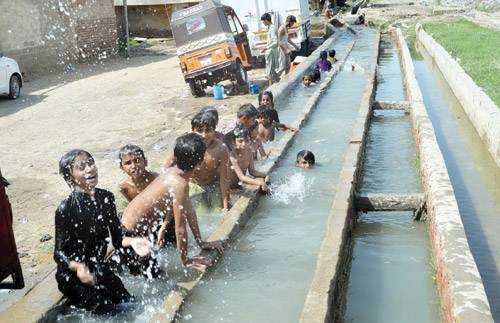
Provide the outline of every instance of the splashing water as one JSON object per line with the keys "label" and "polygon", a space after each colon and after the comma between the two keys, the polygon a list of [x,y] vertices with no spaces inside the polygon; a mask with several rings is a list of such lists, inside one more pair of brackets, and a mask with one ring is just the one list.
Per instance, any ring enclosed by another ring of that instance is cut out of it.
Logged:
{"label": "splashing water", "polygon": [[296,172],[290,176],[283,179],[271,185],[271,193],[270,197],[274,200],[281,203],[286,204],[290,204],[292,200],[296,200],[297,199],[302,202],[302,201],[311,187],[314,181],[314,178],[308,178],[301,172]]}

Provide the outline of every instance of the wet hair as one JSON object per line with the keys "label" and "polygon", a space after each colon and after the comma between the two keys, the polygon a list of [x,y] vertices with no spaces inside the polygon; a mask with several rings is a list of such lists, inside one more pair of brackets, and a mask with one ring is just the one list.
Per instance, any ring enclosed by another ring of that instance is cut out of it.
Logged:
{"label": "wet hair", "polygon": [[313,78],[312,74],[307,74],[303,76],[303,80],[305,80],[307,77],[312,79],[310,80],[313,80]]}
{"label": "wet hair", "polygon": [[270,14],[271,13],[265,13],[261,16],[260,20],[262,21],[266,21],[266,20],[270,22],[272,22],[272,18]]}
{"label": "wet hair", "polygon": [[310,75],[312,77],[312,81],[315,83],[316,83],[321,80],[321,72],[319,70],[315,69]]}
{"label": "wet hair", "polygon": [[73,149],[68,152],[62,156],[59,162],[59,173],[70,187],[72,183],[73,178],[72,169],[74,165],[74,162],[77,157],[81,155],[87,155],[88,157],[93,159],[93,156],[88,152],[84,150],[80,149]]}
{"label": "wet hair", "polygon": [[207,113],[211,114],[215,117],[216,121],[216,124],[218,124],[219,118],[218,110],[213,106],[205,106],[198,112],[203,113]]}
{"label": "wet hair", "polygon": [[331,50],[330,50],[328,54],[329,54],[329,57],[333,57],[331,58],[335,57],[336,53],[337,52],[333,49]]}
{"label": "wet hair", "polygon": [[270,98],[271,102],[271,106],[274,108],[274,97],[272,92],[270,91],[264,91],[259,93],[258,98],[259,104],[261,103],[263,95],[264,96],[268,96]]}
{"label": "wet hair", "polygon": [[196,165],[200,163],[203,160],[206,148],[205,142],[202,137],[194,133],[188,133],[177,138],[175,144],[174,150],[174,154],[176,161],[177,167],[183,171],[190,171],[194,169]]}
{"label": "wet hair", "polygon": [[289,15],[288,17],[287,15],[286,22],[289,23],[296,23],[297,21],[296,17],[293,15]]}
{"label": "wet hair", "polygon": [[251,138],[251,133],[250,129],[242,125],[237,125],[233,131],[234,137],[235,139],[240,138],[242,138],[248,140]]}
{"label": "wet hair", "polygon": [[273,119],[273,110],[272,110],[268,107],[264,105],[260,105],[258,110],[259,112],[259,117],[262,118],[269,119]]}
{"label": "wet hair", "polygon": [[122,164],[122,156],[127,155],[136,155],[140,157],[144,160],[146,161],[146,159],[145,155],[143,151],[139,146],[132,144],[127,144],[121,148],[118,155],[120,162],[120,167]]}
{"label": "wet hair", "polygon": [[319,54],[320,59],[327,59],[327,51],[324,50],[320,52],[320,56]]}
{"label": "wet hair", "polygon": [[315,157],[313,153],[311,151],[307,150],[301,150],[297,155],[296,160],[297,162],[302,159],[306,161],[311,164],[315,164]]}
{"label": "wet hair", "polygon": [[257,109],[252,105],[252,104],[248,103],[241,106],[240,107],[237,113],[237,118],[248,117],[257,117],[258,113]]}
{"label": "wet hair", "polygon": [[215,130],[215,129],[217,125],[217,120],[213,113],[206,111],[204,112],[199,112],[192,118],[191,123],[192,130],[201,129],[206,129]]}

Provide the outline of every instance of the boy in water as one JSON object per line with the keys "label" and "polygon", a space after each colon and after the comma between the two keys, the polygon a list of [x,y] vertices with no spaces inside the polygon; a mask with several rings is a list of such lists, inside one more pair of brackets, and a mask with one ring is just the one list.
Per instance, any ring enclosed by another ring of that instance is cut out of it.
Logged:
{"label": "boy in water", "polygon": [[330,61],[331,65],[335,64],[337,61],[336,55],[336,51],[333,49],[328,52],[329,53],[329,57],[328,60]]}
{"label": "boy in water", "polygon": [[275,129],[289,130],[293,132],[297,130],[284,124],[276,123],[273,119],[273,114],[271,109],[265,106],[260,106],[258,112],[259,110],[259,115],[258,124],[259,122],[258,132],[259,138],[262,143],[265,143],[269,141],[274,141],[275,137]]}
{"label": "boy in water", "polygon": [[156,222],[163,220],[161,228],[158,233],[158,239],[157,243],[161,246],[164,242],[166,229],[171,221],[175,221],[175,228],[176,242],[183,265],[188,266],[200,264],[209,266],[213,264],[205,257],[188,257],[188,237],[185,225],[189,224],[195,240],[202,249],[211,250],[215,249],[222,253],[223,249],[221,241],[206,242],[202,240],[200,231],[197,221],[197,217],[189,197],[189,181],[204,159],[206,147],[204,139],[195,133],[189,133],[176,139],[174,151],[175,164],[169,167],[161,174],[142,192],[129,204],[122,217],[122,223],[129,232],[139,232],[144,233],[145,228],[150,228]]}
{"label": "boy in water", "polygon": [[[218,110],[213,106],[205,106],[198,112],[203,113],[208,113],[213,115],[213,116],[216,120],[216,126],[217,126],[219,121],[219,117]],[[224,142],[224,135],[222,132],[216,131],[215,132],[215,138],[218,139],[222,142]]]}
{"label": "boy in water", "polygon": [[[191,121],[192,132],[197,134],[204,138],[206,146],[205,154],[201,165],[194,170],[191,180],[194,187],[204,195],[208,206],[221,206],[228,211],[229,205],[230,194],[228,186],[229,158],[229,151],[223,142],[215,138],[215,128],[217,124],[217,120],[211,112],[198,112]],[[174,156],[171,153],[167,158],[165,165],[166,168],[170,167],[176,163]],[[222,203],[218,203],[215,199],[217,195],[221,195]],[[220,194],[217,191],[220,186]]]}
{"label": "boy in water", "polygon": [[308,169],[313,168],[315,164],[315,158],[314,154],[310,151],[306,150],[302,150],[297,154],[296,161],[296,166],[301,168]]}
{"label": "boy in water", "polygon": [[140,147],[128,143],[119,150],[120,167],[125,174],[127,174],[128,178],[120,183],[119,187],[122,194],[129,202],[148,186],[158,175],[157,173],[147,170],[147,160],[143,151]]}
{"label": "boy in water", "polygon": [[327,59],[327,52],[325,51],[321,51],[320,54],[320,58],[318,62],[316,64],[315,69],[320,71],[321,72],[328,72],[330,71],[332,66],[331,62]]}
{"label": "boy in water", "polygon": [[55,213],[55,238],[54,259],[57,264],[56,280],[60,291],[77,307],[92,311],[97,314],[107,314],[115,312],[119,304],[129,302],[134,299],[125,288],[119,277],[113,273],[105,259],[110,233],[113,246],[117,251],[125,247],[130,247],[141,257],[147,256],[151,250],[151,244],[146,239],[140,238],[123,237],[120,222],[116,213],[115,200],[112,193],[102,189],[96,188],[98,181],[98,172],[93,158],[87,151],[76,149],[70,151],[63,156],[59,163],[59,172],[67,183],[71,190],[71,194],[61,202]]}
{"label": "boy in water", "polygon": [[[249,129],[242,125],[239,125],[233,130],[235,138],[233,144],[233,149],[230,156],[231,165],[230,182],[230,188],[240,188],[240,182],[252,185],[260,186],[261,189],[265,192],[269,192],[269,189],[266,183],[269,182],[269,176],[256,170],[255,169],[253,154],[250,146],[251,144],[251,134]],[[251,178],[246,175],[247,171],[256,178]]]}
{"label": "boy in water", "polygon": [[303,79],[303,83],[304,87],[307,87],[305,88],[312,86],[316,84],[313,82],[313,77],[310,75],[304,75]]}

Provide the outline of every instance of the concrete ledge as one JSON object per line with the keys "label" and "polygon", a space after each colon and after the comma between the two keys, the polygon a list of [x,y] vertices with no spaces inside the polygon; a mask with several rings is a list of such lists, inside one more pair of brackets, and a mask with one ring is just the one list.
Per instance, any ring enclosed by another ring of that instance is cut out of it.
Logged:
{"label": "concrete ledge", "polygon": [[[170,322],[175,321],[180,310],[185,300],[202,279],[205,279],[209,275],[211,271],[217,269],[212,267],[197,269],[192,268],[188,270],[188,274],[177,282],[176,287],[168,294],[163,303],[159,306],[159,310],[153,315],[149,322]],[[227,240],[231,241],[241,230],[249,220],[258,203],[259,190],[254,187],[245,193],[231,209],[222,222],[209,237],[208,241],[217,240]],[[322,94],[327,88],[333,77],[340,69],[344,63],[354,43],[353,41],[344,57],[341,57],[338,63],[334,65],[333,69],[321,85],[309,99],[304,108],[298,115],[296,119],[291,125],[297,128],[301,128],[314,110],[319,99]],[[289,147],[292,143],[296,133],[286,132],[272,147],[278,152],[276,158],[273,162],[260,167],[263,172],[271,172],[285,155]],[[203,252],[202,254],[208,256],[215,262],[219,262],[222,256],[215,252]],[[287,78],[286,82],[292,84],[300,79],[301,73],[293,77]],[[273,89],[273,93],[275,92],[282,94],[286,92],[286,87],[283,89]],[[303,64],[302,74],[306,72],[310,65],[303,65]],[[314,57],[309,62],[315,62],[317,57],[313,54],[307,59]],[[329,47],[321,47],[316,50],[319,51]],[[331,46],[330,42],[327,46]]]}
{"label": "concrete ledge", "polygon": [[372,105],[372,109],[375,110],[404,110],[402,111],[408,112],[411,107],[409,102],[407,101],[374,101]]}
{"label": "concrete ledge", "polygon": [[488,150],[499,168],[500,166],[500,110],[486,93],[480,88],[476,84],[449,53],[440,45],[424,30],[420,24],[416,24],[416,29],[417,39],[423,46],[436,63],[447,82],[474,126],[477,132],[487,146]]}
{"label": "concrete ledge", "polygon": [[[27,292],[25,296],[4,311],[0,315],[0,322],[27,322],[50,321],[54,318],[56,306],[62,303],[64,299],[58,289],[54,274],[55,268],[40,282]],[[209,238],[209,240],[214,240],[230,238],[237,233],[248,219],[251,212],[256,205],[259,193],[256,187],[250,187],[242,194],[221,224]],[[195,287],[201,278],[205,275],[206,269],[199,270],[191,268],[183,279],[177,283],[176,287],[167,297],[162,307],[155,317],[155,321],[172,321],[174,315],[169,319],[168,313],[175,313],[179,308],[187,294]],[[334,35],[325,41],[317,50],[301,63],[293,73],[286,76],[278,83],[270,87],[276,99],[283,95],[311,68],[319,56],[319,51],[329,49],[337,37]],[[300,127],[308,117],[322,93],[326,88],[333,77],[339,70],[345,61],[346,57],[342,57],[334,67],[330,75],[316,91],[293,125]],[[280,138],[278,144],[282,149],[272,157],[277,157],[274,162],[260,167],[264,171],[271,170],[281,157],[292,141],[294,135],[288,132]],[[162,309],[173,306],[175,303],[177,307],[166,312]],[[352,43],[345,56],[347,56],[353,45]],[[217,260],[217,255],[211,254],[212,258]]]}
{"label": "concrete ledge", "polygon": [[356,194],[354,200],[355,208],[356,210],[365,212],[370,211],[406,211],[417,210],[421,208],[425,201],[425,195],[422,193],[371,193],[367,194],[361,195]]}
{"label": "concrete ledge", "polygon": [[354,190],[362,162],[360,157],[363,153],[365,139],[368,128],[369,117],[371,110],[375,80],[380,35],[378,33],[374,53],[374,60],[367,72],[367,82],[361,102],[357,120],[354,126],[350,143],[345,156],[342,169],[339,175],[339,181],[336,188],[336,193],[328,219],[325,235],[318,254],[314,276],[301,313],[300,322],[307,323],[320,322],[341,321],[344,307],[342,301],[342,295],[344,290],[343,273],[348,257],[347,253],[350,233],[353,223],[353,198]]}
{"label": "concrete ledge", "polygon": [[475,262],[472,256],[465,234],[454,193],[448,174],[445,163],[436,139],[433,126],[428,116],[416,78],[410,53],[400,29],[398,29],[394,32],[400,52],[402,69],[406,86],[407,96],[412,98],[410,114],[415,142],[420,160],[420,173],[423,189],[427,197],[428,225],[436,271],[436,281],[440,298],[441,314],[443,322],[493,322],[491,312],[482,281]]}

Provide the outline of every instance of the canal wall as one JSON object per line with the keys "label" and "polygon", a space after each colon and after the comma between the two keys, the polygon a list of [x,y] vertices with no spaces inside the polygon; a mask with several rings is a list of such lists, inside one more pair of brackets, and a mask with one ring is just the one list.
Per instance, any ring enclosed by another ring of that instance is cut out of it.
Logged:
{"label": "canal wall", "polygon": [[359,112],[354,126],[349,145],[343,163],[336,189],[336,193],[327,222],[325,234],[319,250],[314,276],[301,313],[300,322],[304,323],[342,321],[345,306],[343,294],[347,281],[344,276],[349,269],[351,230],[354,222],[354,192],[362,167],[366,136],[369,126],[369,116],[371,115],[376,74],[377,60],[379,50],[380,34],[377,35],[373,61],[367,71],[367,82],[361,102]]}
{"label": "canal wall", "polygon": [[[63,295],[59,292],[55,278],[55,268],[39,283],[32,288],[17,302],[0,314],[0,322],[54,322],[60,310],[65,305]],[[231,240],[242,228],[247,222],[258,203],[260,192],[259,188],[251,186],[245,189],[234,205],[225,216],[223,221],[210,236],[207,240]],[[213,268],[187,268],[187,274],[176,283],[176,287],[171,291],[151,320],[155,322],[170,322],[174,320],[184,301],[191,291]],[[298,66],[294,72],[284,77],[281,82],[275,84],[269,88],[273,93],[276,100],[285,95],[316,63],[320,51],[329,49],[337,37],[334,35],[328,39],[314,52]],[[291,125],[299,129],[307,120],[310,114],[314,109],[319,98],[326,89],[334,76],[340,69],[353,46],[353,42],[344,56],[340,58],[338,63],[334,65],[331,73],[321,84],[296,119]],[[295,133],[287,132],[272,146],[280,149],[273,149],[275,160],[261,167],[262,172],[272,171],[293,141]],[[219,253],[203,251],[202,255],[208,255],[215,262],[219,261],[220,257]],[[258,106],[257,99],[253,104]]]}
{"label": "canal wall", "polygon": [[402,68],[407,97],[411,103],[410,115],[415,143],[417,148],[422,186],[427,198],[426,202],[428,227],[436,271],[436,281],[440,298],[441,314],[443,322],[494,322],[481,278],[468,244],[458,207],[443,157],[436,139],[433,126],[427,114],[422,95],[417,81],[415,77],[414,68],[410,53],[401,31],[397,29],[394,34],[400,52]]}
{"label": "canal wall", "polygon": [[433,59],[443,75],[445,79],[462,106],[479,135],[486,145],[497,166],[500,167],[500,110],[487,94],[480,88],[449,53],[428,34],[420,24],[415,27],[418,40]]}

